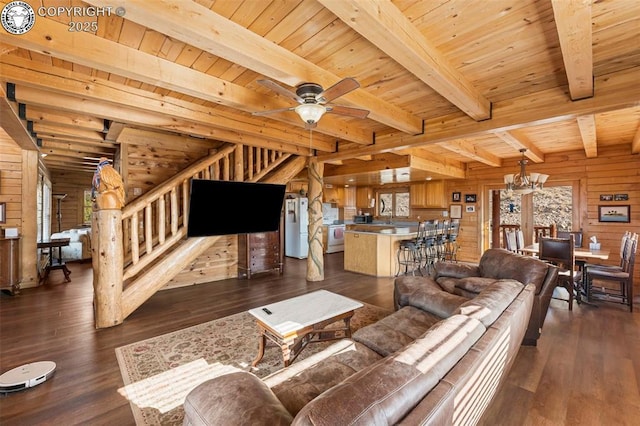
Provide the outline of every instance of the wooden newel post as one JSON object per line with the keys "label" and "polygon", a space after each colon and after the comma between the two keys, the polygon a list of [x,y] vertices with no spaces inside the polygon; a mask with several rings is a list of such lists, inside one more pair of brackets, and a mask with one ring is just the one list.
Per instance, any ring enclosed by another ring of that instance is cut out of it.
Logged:
{"label": "wooden newel post", "polygon": [[310,157],[308,164],[308,195],[309,199],[308,212],[309,224],[308,229],[309,249],[307,261],[307,274],[306,279],[309,281],[324,281],[323,235],[322,234],[322,200],[323,180],[324,164],[318,162],[316,157]]}
{"label": "wooden newel post", "polygon": [[96,328],[105,328],[120,324],[124,320],[122,310],[123,272],[123,253],[122,210],[98,210],[93,213],[92,236],[92,262],[94,274],[93,282],[94,290],[94,308]]}
{"label": "wooden newel post", "polygon": [[122,307],[123,281],[123,251],[122,208],[125,202],[123,182],[119,174],[103,156],[93,177],[93,185],[95,197],[94,210],[92,220],[92,262],[94,274],[93,282],[94,290],[94,308],[96,328],[103,328],[115,326],[123,322],[124,318]]}

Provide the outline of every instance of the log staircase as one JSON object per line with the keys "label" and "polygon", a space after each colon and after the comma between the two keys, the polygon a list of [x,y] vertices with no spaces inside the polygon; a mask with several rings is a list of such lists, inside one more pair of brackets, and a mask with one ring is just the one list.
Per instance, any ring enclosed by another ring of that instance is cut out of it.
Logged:
{"label": "log staircase", "polygon": [[121,210],[96,210],[93,215],[92,240],[94,279],[94,305],[97,328],[111,327],[119,324],[188,265],[215,243],[221,237],[206,237],[186,238],[188,222],[190,179],[230,180],[254,182],[285,183],[302,170],[306,163],[306,158],[268,149],[230,144],[224,146],[188,167],[153,190],[136,199]]}

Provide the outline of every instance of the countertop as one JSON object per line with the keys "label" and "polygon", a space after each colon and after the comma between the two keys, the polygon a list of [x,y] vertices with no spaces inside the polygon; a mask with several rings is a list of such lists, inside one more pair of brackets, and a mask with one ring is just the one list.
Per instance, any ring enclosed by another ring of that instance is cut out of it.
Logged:
{"label": "countertop", "polygon": [[409,235],[414,236],[417,232],[417,226],[386,224],[356,224],[346,231],[348,233],[364,233],[369,234],[392,235]]}

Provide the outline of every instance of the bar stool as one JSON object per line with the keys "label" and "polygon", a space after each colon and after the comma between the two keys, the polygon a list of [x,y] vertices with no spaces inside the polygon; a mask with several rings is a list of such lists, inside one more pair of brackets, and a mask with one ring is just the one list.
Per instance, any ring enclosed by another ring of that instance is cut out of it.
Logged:
{"label": "bar stool", "polygon": [[397,256],[398,269],[396,275],[397,276],[401,274],[404,267],[403,275],[407,275],[410,271],[413,276],[416,270],[422,275],[423,247],[425,232],[425,224],[424,223],[419,223],[416,237],[411,239],[400,241]]}

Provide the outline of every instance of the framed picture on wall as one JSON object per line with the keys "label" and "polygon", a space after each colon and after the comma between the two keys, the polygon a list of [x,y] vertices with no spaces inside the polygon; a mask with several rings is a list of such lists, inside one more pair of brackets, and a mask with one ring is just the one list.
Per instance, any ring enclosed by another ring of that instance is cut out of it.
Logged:
{"label": "framed picture on wall", "polygon": [[476,194],[465,194],[465,202],[468,203],[476,203]]}
{"label": "framed picture on wall", "polygon": [[460,202],[461,200],[461,192],[453,192],[452,195],[452,201],[455,202]]}
{"label": "framed picture on wall", "polygon": [[630,223],[630,205],[598,205],[598,212],[599,222],[624,223]]}
{"label": "framed picture on wall", "polygon": [[6,203],[2,202],[1,204],[0,202],[0,223],[6,223]]}
{"label": "framed picture on wall", "polygon": [[470,206],[466,206],[466,212],[469,213],[475,213],[475,205],[468,205]]}
{"label": "framed picture on wall", "polygon": [[460,219],[462,216],[462,205],[451,205],[450,208],[450,218],[453,219]]}

